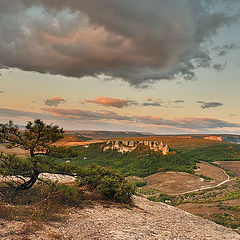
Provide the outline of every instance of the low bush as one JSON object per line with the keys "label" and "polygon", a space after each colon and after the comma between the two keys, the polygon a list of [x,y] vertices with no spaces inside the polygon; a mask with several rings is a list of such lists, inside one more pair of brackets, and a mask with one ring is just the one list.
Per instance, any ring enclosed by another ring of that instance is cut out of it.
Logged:
{"label": "low bush", "polygon": [[131,197],[135,190],[135,186],[131,183],[126,180],[123,176],[115,171],[107,169],[104,168],[96,165],[93,165],[93,166],[85,168],[80,168],[77,174],[79,176],[78,183],[80,185],[88,185],[93,188],[97,189],[106,199],[112,200],[118,202],[124,203],[128,203],[131,201]]}
{"label": "low bush", "polygon": [[146,186],[147,183],[145,182],[137,181],[136,183],[135,181],[135,186],[138,187],[142,187]]}

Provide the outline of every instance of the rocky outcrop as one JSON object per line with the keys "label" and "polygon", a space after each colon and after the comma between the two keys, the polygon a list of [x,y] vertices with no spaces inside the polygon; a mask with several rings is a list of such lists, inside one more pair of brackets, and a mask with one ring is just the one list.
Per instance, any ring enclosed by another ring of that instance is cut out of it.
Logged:
{"label": "rocky outcrop", "polygon": [[163,142],[153,141],[130,141],[124,140],[126,141],[109,141],[107,142],[107,146],[103,149],[104,151],[111,150],[116,150],[119,152],[123,153],[130,152],[136,149],[138,146],[143,145],[147,146],[152,150],[157,151],[161,151],[163,155],[167,155],[170,151],[168,145],[164,145]]}
{"label": "rocky outcrop", "polygon": [[206,136],[208,137],[204,137],[204,139],[209,140],[219,141],[223,141],[222,136]]}

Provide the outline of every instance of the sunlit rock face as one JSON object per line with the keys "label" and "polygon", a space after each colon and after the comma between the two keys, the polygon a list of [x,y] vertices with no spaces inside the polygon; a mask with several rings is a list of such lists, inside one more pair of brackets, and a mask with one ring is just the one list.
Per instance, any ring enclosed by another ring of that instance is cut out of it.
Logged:
{"label": "sunlit rock face", "polygon": [[109,141],[107,142],[107,146],[104,147],[103,151],[112,150],[117,150],[117,151],[122,153],[131,152],[141,145],[147,146],[152,150],[157,151],[161,151],[163,155],[167,155],[170,151],[168,145],[164,145],[163,142],[159,143],[158,141],[130,141],[124,140],[126,141]]}

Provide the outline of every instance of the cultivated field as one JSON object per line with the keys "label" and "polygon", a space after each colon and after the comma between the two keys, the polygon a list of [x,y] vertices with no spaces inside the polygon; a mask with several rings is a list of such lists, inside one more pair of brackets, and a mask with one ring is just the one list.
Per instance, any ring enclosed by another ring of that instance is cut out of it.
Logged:
{"label": "cultivated field", "polygon": [[212,178],[212,180],[206,180],[198,176],[186,173],[180,172],[160,172],[149,176],[142,179],[147,182],[146,188],[155,189],[163,193],[170,194],[178,194],[196,190],[197,189],[211,187],[215,186],[228,179],[228,177],[221,168],[216,167],[204,162],[200,162],[202,163],[197,164],[198,168],[195,173],[198,175],[202,175]]}
{"label": "cultivated field", "polygon": [[235,176],[240,177],[240,161],[223,161],[221,162],[215,162],[218,164],[222,167],[229,170],[234,173]]}

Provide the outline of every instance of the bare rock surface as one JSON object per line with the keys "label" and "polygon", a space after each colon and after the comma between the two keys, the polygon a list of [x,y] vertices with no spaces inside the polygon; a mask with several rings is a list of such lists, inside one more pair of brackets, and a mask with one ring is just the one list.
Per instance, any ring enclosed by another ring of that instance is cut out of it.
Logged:
{"label": "bare rock surface", "polygon": [[[202,218],[196,216],[171,206],[161,203],[155,203],[143,198],[134,196],[135,207],[131,209],[121,208],[115,206],[105,207],[102,205],[96,205],[92,208],[76,209],[74,208],[70,210],[65,222],[58,222],[47,225],[42,230],[27,236],[26,239],[47,240],[53,239],[74,240],[120,240],[186,240],[190,239],[199,240],[240,240],[240,235],[229,229]],[[11,232],[18,231],[17,227],[14,223],[10,224],[5,222],[4,227],[0,223],[0,235],[2,240],[13,239],[25,239],[16,235],[4,233],[4,228]],[[21,229],[21,223],[17,224]]]}

